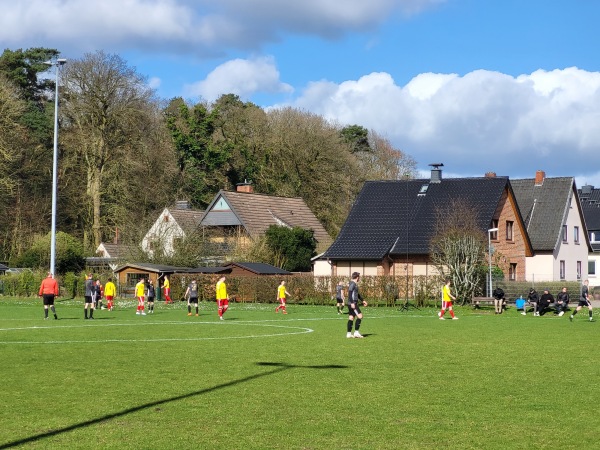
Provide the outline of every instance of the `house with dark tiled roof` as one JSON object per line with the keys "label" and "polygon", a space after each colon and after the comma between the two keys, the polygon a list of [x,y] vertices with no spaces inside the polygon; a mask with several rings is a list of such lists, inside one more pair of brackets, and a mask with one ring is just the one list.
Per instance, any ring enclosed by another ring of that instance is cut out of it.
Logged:
{"label": "house with dark tiled roof", "polygon": [[587,276],[589,280],[590,286],[600,286],[600,190],[591,185],[587,184],[578,189],[578,192],[588,234],[592,251],[588,256],[587,267]]}
{"label": "house with dark tiled roof", "polygon": [[544,171],[538,170],[534,178],[511,180],[511,184],[535,254],[527,259],[526,278],[531,281],[572,281],[581,280],[587,273],[588,254],[591,250],[585,221],[574,178],[570,177],[546,177]]}
{"label": "house with dark tiled roof", "polygon": [[[534,254],[508,178],[491,174],[477,178],[456,178],[442,179],[441,165],[435,164],[429,179],[394,180],[388,181],[367,181],[359,194],[336,240],[321,258],[331,266],[331,275],[348,276],[356,270],[364,275],[433,275],[437,273],[430,260],[430,243],[436,232],[437,214],[453,202],[461,202],[478,211],[476,221],[485,237],[488,233],[497,255],[501,255],[500,265],[512,280],[525,280],[526,258]],[[497,228],[495,232],[488,231]]]}
{"label": "house with dark tiled roof", "polygon": [[249,183],[241,183],[235,192],[222,190],[217,193],[209,205],[200,221],[200,226],[220,231],[214,239],[219,239],[225,243],[231,239],[250,239],[262,236],[271,225],[277,225],[291,228],[298,227],[313,231],[319,248],[327,248],[332,241],[330,236],[314,214],[308,207],[302,198],[294,197],[281,197],[254,193],[252,187]]}
{"label": "house with dark tiled roof", "polygon": [[181,241],[193,233],[197,230],[204,212],[203,210],[192,209],[187,201],[178,201],[174,207],[164,209],[144,237],[141,245],[143,250],[151,256],[159,249],[165,256],[173,256],[177,241]]}

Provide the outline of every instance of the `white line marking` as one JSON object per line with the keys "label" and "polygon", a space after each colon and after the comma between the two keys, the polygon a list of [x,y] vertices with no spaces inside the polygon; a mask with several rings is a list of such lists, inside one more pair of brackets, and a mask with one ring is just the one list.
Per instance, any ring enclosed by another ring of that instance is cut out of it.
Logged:
{"label": "white line marking", "polygon": [[[241,326],[245,325],[262,327],[277,328],[296,331],[258,335],[253,334],[251,335],[215,337],[179,338],[132,339],[111,339],[89,340],[61,340],[37,341],[12,341],[4,342],[0,341],[0,344],[65,344],[88,343],[117,343],[162,342],[220,340],[245,339],[284,336],[312,333],[314,330],[310,328],[290,326],[253,323],[229,323],[230,326]],[[154,322],[150,323],[146,322],[145,324],[116,324],[96,325],[91,327],[125,326],[130,325],[192,325],[201,324],[218,325],[222,327],[223,323],[219,322]],[[4,331],[58,328],[83,328],[87,326],[40,327],[35,326],[34,327],[7,329],[0,330]]]}

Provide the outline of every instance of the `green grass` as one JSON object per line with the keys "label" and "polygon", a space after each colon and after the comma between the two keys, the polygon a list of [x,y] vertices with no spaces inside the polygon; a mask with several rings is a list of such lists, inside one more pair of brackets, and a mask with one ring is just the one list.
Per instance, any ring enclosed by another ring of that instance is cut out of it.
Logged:
{"label": "green grass", "polygon": [[56,303],[60,320],[43,320],[41,301],[1,299],[0,304],[0,447],[52,448],[337,449],[470,449],[591,448],[597,446],[599,366],[595,350],[600,323],[589,323],[585,312],[570,323],[567,316],[523,317],[513,309],[498,317],[490,310],[457,309],[458,321],[438,321],[435,310],[401,312],[386,308],[364,308],[363,339],[345,339],[346,316],[337,316],[334,307],[288,306],[288,316],[275,315],[271,305],[233,304],[222,323],[218,321],[215,304],[202,304],[200,317],[186,317],[184,305],[158,306],[155,315],[135,316],[133,303],[120,303],[117,312],[97,311],[95,321],[83,321],[82,301],[64,301]]}

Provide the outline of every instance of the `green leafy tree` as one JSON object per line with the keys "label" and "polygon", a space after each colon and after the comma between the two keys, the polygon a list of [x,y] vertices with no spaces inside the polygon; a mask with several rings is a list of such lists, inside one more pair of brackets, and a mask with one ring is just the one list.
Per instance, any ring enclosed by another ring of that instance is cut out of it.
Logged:
{"label": "green leafy tree", "polygon": [[265,234],[266,242],[271,249],[273,253],[281,256],[284,262],[282,268],[289,271],[310,271],[311,267],[311,258],[316,255],[316,242],[313,230],[308,230],[298,227],[291,228],[274,225],[270,225]]}
{"label": "green leafy tree", "polygon": [[[63,274],[69,272],[79,272],[85,267],[85,263],[83,247],[81,241],[66,233],[59,231],[56,235],[56,252],[55,269],[58,274]],[[50,266],[50,250],[51,232],[47,235],[37,238],[29,249],[22,256],[11,263],[13,265],[19,267],[26,267],[38,269],[46,268]]]}
{"label": "green leafy tree", "polygon": [[349,146],[352,152],[352,153],[361,152],[367,152],[371,151],[371,147],[369,141],[369,133],[367,129],[361,126],[357,125],[351,125],[343,128],[340,132],[343,139]]}
{"label": "green leafy tree", "polygon": [[216,146],[213,137],[215,126],[215,113],[210,111],[205,104],[199,103],[190,107],[181,98],[172,100],[164,113],[167,127],[170,132],[177,156],[180,184],[178,195],[182,198],[190,198],[192,203],[198,205],[206,205],[223,185],[225,180],[224,171],[230,156],[230,152],[226,146]]}

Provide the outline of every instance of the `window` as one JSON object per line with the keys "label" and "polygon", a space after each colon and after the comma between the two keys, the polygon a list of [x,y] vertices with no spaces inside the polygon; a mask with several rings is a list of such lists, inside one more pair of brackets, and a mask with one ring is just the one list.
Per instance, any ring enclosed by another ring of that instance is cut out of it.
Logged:
{"label": "window", "polygon": [[149,274],[147,273],[127,273],[126,276],[126,285],[129,287],[134,287],[138,283],[141,278],[149,279]]}
{"label": "window", "polygon": [[567,243],[568,241],[568,229],[567,225],[563,225],[562,239],[563,243]]}
{"label": "window", "polygon": [[517,264],[515,263],[510,263],[509,268],[509,280],[514,281],[516,280],[516,276]]}
{"label": "window", "polygon": [[563,280],[565,279],[565,262],[566,261],[562,260],[560,262],[560,279]]}
{"label": "window", "polygon": [[581,278],[581,271],[582,265],[581,261],[577,261],[577,279],[580,280]]}
{"label": "window", "polygon": [[[495,232],[490,232],[490,239],[493,240],[498,240],[498,231],[493,231]],[[499,220],[495,219],[491,221],[491,224],[490,229],[498,228],[498,221]]]}
{"label": "window", "polygon": [[170,215],[166,214],[164,216],[164,222],[169,222],[169,216]]}
{"label": "window", "polygon": [[593,242],[600,242],[600,233],[599,231],[595,231],[590,233],[590,240]]}
{"label": "window", "polygon": [[595,276],[596,272],[596,268],[595,260],[588,260],[588,275],[593,276]]}
{"label": "window", "polygon": [[574,242],[575,244],[579,244],[579,228],[580,227],[576,226],[574,228]]}
{"label": "window", "polygon": [[507,221],[506,224],[506,240],[509,241],[513,241],[514,237],[513,236],[513,228],[514,222],[512,221]]}

